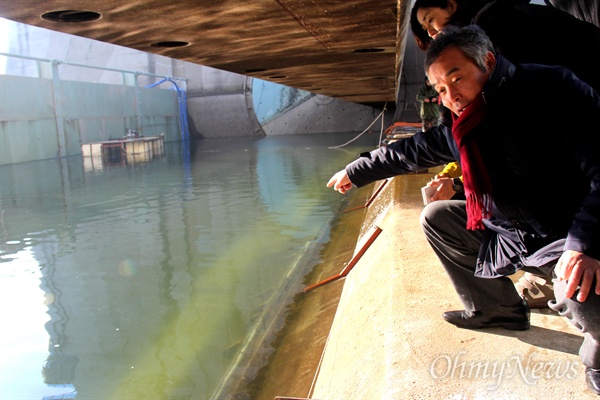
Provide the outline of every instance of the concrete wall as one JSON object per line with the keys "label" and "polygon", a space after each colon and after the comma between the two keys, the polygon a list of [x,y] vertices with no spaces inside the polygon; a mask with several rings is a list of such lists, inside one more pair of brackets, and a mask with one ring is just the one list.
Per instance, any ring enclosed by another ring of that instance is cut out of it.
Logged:
{"label": "concrete wall", "polygon": [[[165,142],[182,140],[178,94],[169,82],[153,88],[141,87],[131,73],[123,73],[122,84],[109,84],[66,80],[70,76],[42,69],[37,72],[41,77],[0,75],[0,165],[77,155],[81,154],[81,144],[123,137],[127,129],[135,129],[143,136],[165,135]],[[361,132],[374,122],[381,110],[324,96],[312,95],[303,98],[261,125],[255,113],[252,88],[253,78],[224,71],[188,63],[181,63],[174,71],[187,77],[181,85],[187,88],[186,111],[191,138],[253,137],[288,134],[348,132]],[[381,131],[381,123],[372,125],[371,131]],[[389,125],[391,117],[388,112],[385,116],[385,126]]]}
{"label": "concrete wall", "polygon": [[[254,97],[253,84],[256,80],[250,77],[216,69],[187,64],[183,74],[187,79],[187,107],[193,131],[203,138],[234,137],[259,137],[267,135],[280,135],[313,133],[360,132],[367,128],[380,113],[378,109],[325,96],[313,95],[302,99],[284,110],[280,110],[277,115],[263,123],[259,122],[255,107],[259,102]],[[285,96],[287,92],[281,89],[276,95]],[[379,130],[380,126],[376,125],[371,129]],[[387,120],[391,121],[391,114]]]}
{"label": "concrete wall", "polygon": [[[381,110],[332,98],[310,94],[288,107],[283,97],[274,103],[286,104],[285,108],[261,125],[256,114],[255,104],[260,104],[253,97],[253,78],[229,72],[35,27],[3,20],[9,39],[8,57],[0,57],[0,86],[0,165],[80,154],[80,146],[84,143],[122,137],[127,129],[136,129],[147,137],[165,132],[165,141],[181,140],[178,99],[168,83],[149,89],[144,88],[166,76],[183,78],[175,81],[186,95],[186,117],[191,138],[256,137],[278,134],[360,132],[367,128],[379,114]],[[281,97],[290,92],[282,85]],[[382,127],[376,123],[371,129],[377,132]],[[386,113],[386,127],[391,120]]]}
{"label": "concrete wall", "polygon": [[416,100],[416,96],[420,88],[425,82],[425,73],[423,68],[425,55],[425,52],[419,49],[416,44],[408,28],[407,32],[404,54],[399,80],[394,121],[417,122],[421,121],[419,113],[420,106],[418,101]]}
{"label": "concrete wall", "polygon": [[[307,133],[311,134],[320,133],[349,132],[361,132],[370,126],[369,131],[377,132],[381,131],[381,120],[373,123],[380,114],[382,110],[342,100],[319,95],[313,95],[280,115],[276,118],[268,121],[263,126],[266,135],[274,135]],[[390,124],[392,115],[388,112],[385,116],[384,129]]]}
{"label": "concrete wall", "polygon": [[192,132],[195,133],[195,137],[211,138],[228,137],[261,137],[265,135],[252,109],[252,95],[251,88],[252,78],[229,72],[199,65],[187,63],[182,74],[187,78],[187,108]]}
{"label": "concrete wall", "polygon": [[180,140],[178,96],[175,91],[156,88],[138,88],[122,85],[114,85],[13,76],[0,75],[0,165],[63,157],[81,154],[81,144],[123,137],[128,129],[136,129],[139,134],[146,136],[165,135],[165,141],[173,141]]}

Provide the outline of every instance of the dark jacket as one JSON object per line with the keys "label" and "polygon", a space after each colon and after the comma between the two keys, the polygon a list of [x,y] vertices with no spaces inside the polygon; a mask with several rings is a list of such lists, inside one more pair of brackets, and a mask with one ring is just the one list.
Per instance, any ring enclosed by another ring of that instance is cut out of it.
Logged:
{"label": "dark jacket", "polygon": [[600,94],[600,68],[594,60],[600,53],[600,27],[588,22],[583,21],[565,12],[551,6],[535,4],[529,4],[529,0],[495,0],[485,6],[472,20],[483,29],[490,38],[495,47],[497,52],[515,63],[535,63],[549,65],[561,65],[573,71],[578,77],[591,85]]}
{"label": "dark jacket", "polygon": [[[485,119],[470,135],[474,135],[492,183],[494,207],[491,219],[484,221],[488,230],[500,234],[485,240],[480,255],[483,270],[477,273],[482,276],[492,276],[511,273],[524,266],[541,266],[551,259],[556,259],[563,250],[576,250],[600,260],[600,151],[596,145],[600,112],[600,98],[593,89],[564,68],[532,64],[514,65],[498,54],[496,65],[482,92],[488,109]],[[359,187],[376,180],[443,164],[461,158],[448,126],[440,126],[366,153],[345,168],[353,184]],[[535,254],[538,250],[553,243],[553,253]],[[507,251],[500,262],[494,258],[494,251]],[[555,243],[562,239],[558,250]],[[532,94],[540,101],[532,101]],[[504,240],[513,241],[507,246]]]}
{"label": "dark jacket", "polygon": [[600,3],[596,0],[545,0],[545,3],[569,13],[582,20],[595,24],[596,26],[600,26]]}

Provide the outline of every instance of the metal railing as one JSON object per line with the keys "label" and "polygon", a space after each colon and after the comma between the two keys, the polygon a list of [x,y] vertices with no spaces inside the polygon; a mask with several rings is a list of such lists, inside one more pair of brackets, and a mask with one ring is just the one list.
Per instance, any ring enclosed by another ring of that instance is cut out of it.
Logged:
{"label": "metal railing", "polygon": [[[34,61],[41,63],[47,63],[53,66],[53,70],[61,65],[92,69],[121,73],[123,76],[123,84],[127,84],[128,80],[125,77],[129,75],[134,77],[143,76],[159,78],[166,78],[170,80],[175,80],[187,82],[187,78],[176,77],[129,70],[125,70],[107,67],[90,65],[86,64],[70,62],[61,60],[36,57],[2,52],[0,52],[0,56],[16,58]],[[45,77],[42,68],[38,66],[38,77]],[[54,76],[53,72],[52,76]]]}
{"label": "metal railing", "polygon": [[[171,82],[177,89],[179,108],[179,118],[186,117],[180,121],[182,137],[189,138],[187,131],[187,116],[185,112],[185,99],[182,95],[186,89],[188,78],[174,77],[138,71],[113,68],[39,57],[0,52],[0,57],[14,58],[36,62],[33,72],[30,65],[20,66],[22,74],[14,73],[17,69],[9,65],[8,72],[1,72],[5,76],[20,76],[38,79],[49,79],[52,83],[53,111],[58,141],[58,148],[56,153],[59,158],[69,155],[67,151],[67,141],[66,136],[69,134],[65,128],[65,112],[64,107],[66,94],[63,89],[67,81],[87,83],[126,86],[133,89],[133,96],[135,128],[138,132],[142,131],[143,120],[142,99],[142,89],[158,86],[163,82]],[[98,74],[77,74],[69,75],[69,71],[65,72],[60,68],[64,66],[105,71],[122,75],[120,79],[110,75],[102,75],[99,83]],[[143,86],[140,81],[142,76]]]}

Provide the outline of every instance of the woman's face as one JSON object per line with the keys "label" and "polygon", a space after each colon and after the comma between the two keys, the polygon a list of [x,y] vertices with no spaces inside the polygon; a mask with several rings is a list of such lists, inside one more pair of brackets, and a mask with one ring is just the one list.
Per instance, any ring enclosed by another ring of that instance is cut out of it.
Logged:
{"label": "woman's face", "polygon": [[417,18],[422,27],[428,34],[431,38],[435,38],[439,32],[448,22],[454,11],[454,9],[451,2],[448,2],[448,8],[432,7],[425,7],[417,9]]}

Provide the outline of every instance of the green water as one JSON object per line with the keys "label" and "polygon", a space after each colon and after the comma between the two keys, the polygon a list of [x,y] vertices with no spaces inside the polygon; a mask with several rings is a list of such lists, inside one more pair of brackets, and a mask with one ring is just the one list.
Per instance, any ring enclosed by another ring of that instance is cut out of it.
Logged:
{"label": "green water", "polygon": [[81,399],[192,399],[227,398],[223,383],[249,370],[245,358],[268,329],[271,321],[302,285],[298,281],[319,261],[319,248],[329,240],[328,228],[345,205],[346,197],[325,188],[328,178],[363,151],[374,147],[380,137],[366,136],[341,149],[329,149],[355,136],[340,134],[272,137],[256,140],[208,140],[195,143],[189,152],[178,143],[166,144],[165,156],[143,164],[91,167],[81,157],[0,166],[0,396],[3,400],[76,398]]}

